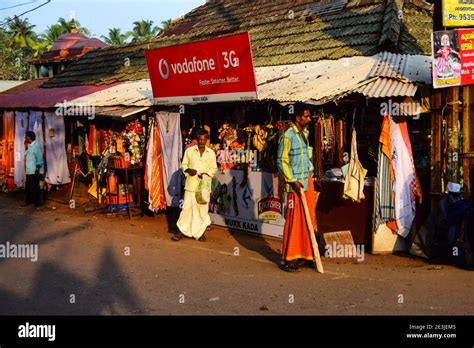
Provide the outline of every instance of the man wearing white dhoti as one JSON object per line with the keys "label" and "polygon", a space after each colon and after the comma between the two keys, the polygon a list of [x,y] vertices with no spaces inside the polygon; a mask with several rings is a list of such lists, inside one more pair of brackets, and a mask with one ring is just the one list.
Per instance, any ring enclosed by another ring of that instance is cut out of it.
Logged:
{"label": "man wearing white dhoti", "polygon": [[201,241],[205,241],[204,233],[207,227],[212,223],[208,211],[209,202],[202,201],[198,202],[196,195],[203,188],[210,191],[212,177],[216,174],[217,170],[216,156],[213,150],[205,146],[210,136],[207,131],[200,129],[197,134],[197,138],[198,144],[187,149],[184,154],[182,165],[182,169],[186,176],[184,200],[181,213],[177,225],[180,232],[171,238],[175,241],[179,241],[185,236]]}

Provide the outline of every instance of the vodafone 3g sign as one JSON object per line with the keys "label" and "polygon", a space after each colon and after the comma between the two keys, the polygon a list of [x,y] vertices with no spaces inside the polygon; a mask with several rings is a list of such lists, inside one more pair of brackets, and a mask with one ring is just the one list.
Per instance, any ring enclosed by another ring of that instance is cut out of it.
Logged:
{"label": "vodafone 3g sign", "polygon": [[154,96],[156,104],[172,104],[250,100],[257,99],[257,92],[250,40],[248,33],[244,33],[215,39],[189,43],[145,51],[146,58]]}

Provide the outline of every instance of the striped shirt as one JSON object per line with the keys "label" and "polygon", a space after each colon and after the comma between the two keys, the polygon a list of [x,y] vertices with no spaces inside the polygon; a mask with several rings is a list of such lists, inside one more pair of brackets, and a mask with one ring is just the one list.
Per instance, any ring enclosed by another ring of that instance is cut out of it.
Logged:
{"label": "striped shirt", "polygon": [[[312,148],[304,140],[297,127],[293,124],[281,137],[279,143],[277,162],[278,169],[283,176],[287,184],[286,187],[287,192],[293,192],[293,190],[289,184],[290,183],[297,181],[304,185],[304,190],[307,192],[308,178],[312,176],[314,169],[311,159],[312,159]],[[310,132],[306,129],[304,129],[303,134],[307,140]]]}

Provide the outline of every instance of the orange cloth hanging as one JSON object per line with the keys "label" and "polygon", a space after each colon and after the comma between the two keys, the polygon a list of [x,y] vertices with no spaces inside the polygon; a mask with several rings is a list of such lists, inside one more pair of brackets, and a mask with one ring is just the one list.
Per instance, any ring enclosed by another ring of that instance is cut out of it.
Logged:
{"label": "orange cloth hanging", "polygon": [[6,182],[7,181],[7,177],[13,175],[14,161],[14,117],[13,112],[4,112],[3,123],[3,127],[2,142],[3,152],[1,164],[1,169],[3,173],[3,181]]}
{"label": "orange cloth hanging", "polygon": [[153,141],[152,170],[151,184],[150,191],[150,210],[154,211],[165,210],[166,208],[166,201],[164,188],[163,171],[163,165],[161,145],[159,127],[158,122],[154,128]]}

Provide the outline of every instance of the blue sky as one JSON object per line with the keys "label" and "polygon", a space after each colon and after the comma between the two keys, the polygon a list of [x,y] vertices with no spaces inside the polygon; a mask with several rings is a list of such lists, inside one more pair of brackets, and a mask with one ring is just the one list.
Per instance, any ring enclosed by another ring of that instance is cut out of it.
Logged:
{"label": "blue sky", "polygon": [[[59,17],[70,19],[72,12],[81,25],[92,31],[92,36],[98,38],[102,35],[107,35],[109,28],[115,27],[120,28],[124,32],[131,30],[134,21],[144,19],[154,21],[155,25],[161,25],[162,21],[170,18],[174,19],[205,3],[205,0],[51,0],[50,3],[32,12],[26,14],[21,18],[28,18],[30,22],[37,26],[33,29],[38,33],[42,32],[49,26],[55,23]],[[0,0],[0,19],[1,23],[7,17],[17,15],[33,8],[45,2],[45,0]],[[26,4],[24,5],[8,9],[5,8],[21,4]]]}

